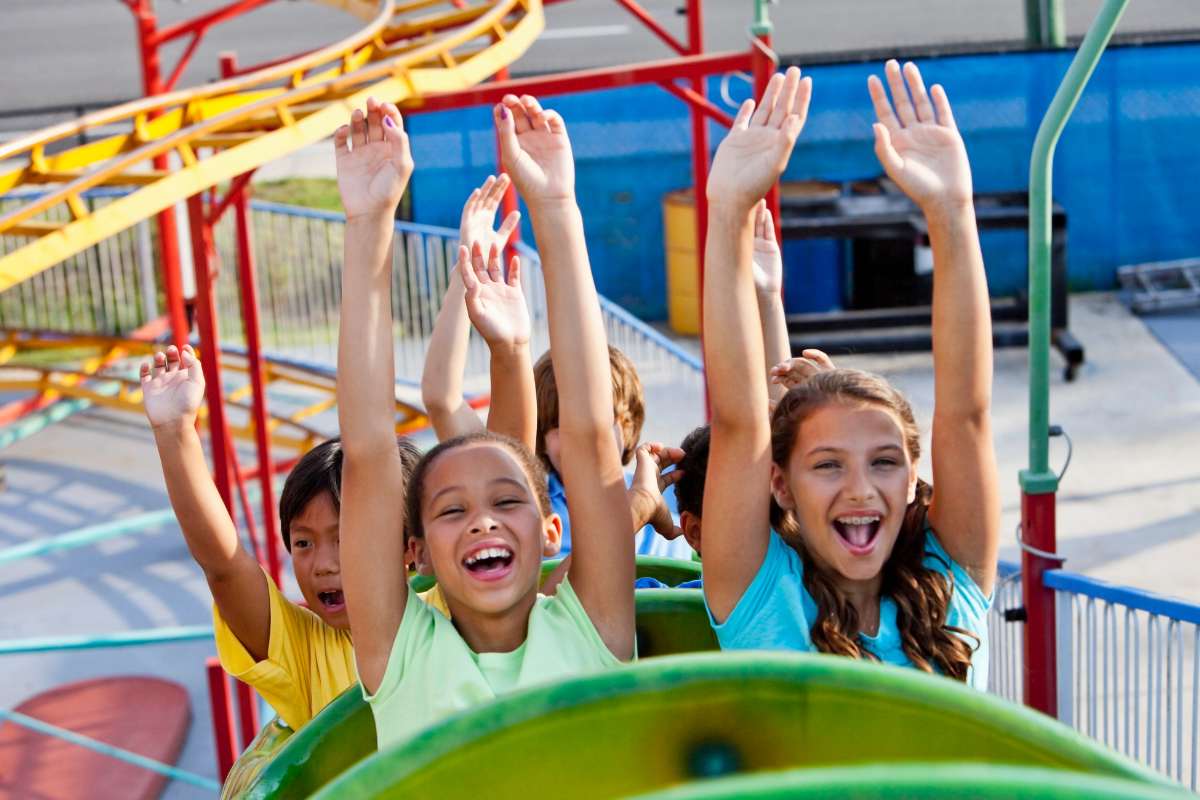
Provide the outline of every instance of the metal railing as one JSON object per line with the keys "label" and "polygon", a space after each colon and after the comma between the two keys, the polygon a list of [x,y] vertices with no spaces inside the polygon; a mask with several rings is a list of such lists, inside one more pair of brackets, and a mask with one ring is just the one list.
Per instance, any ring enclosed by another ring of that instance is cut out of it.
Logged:
{"label": "metal railing", "polygon": [[1024,655],[1022,627],[1008,618],[1022,607],[1022,586],[1019,565],[1008,562],[1000,562],[992,607],[989,616],[989,658],[988,691],[1016,703],[1022,703],[1024,687],[1023,678]]}
{"label": "metal railing", "polygon": [[1062,570],[1047,571],[1044,584],[1055,591],[1057,606],[1058,718],[1095,739],[1197,790],[1200,761],[1196,748],[1200,741],[1200,606],[1166,598],[1145,591],[1113,585]]}

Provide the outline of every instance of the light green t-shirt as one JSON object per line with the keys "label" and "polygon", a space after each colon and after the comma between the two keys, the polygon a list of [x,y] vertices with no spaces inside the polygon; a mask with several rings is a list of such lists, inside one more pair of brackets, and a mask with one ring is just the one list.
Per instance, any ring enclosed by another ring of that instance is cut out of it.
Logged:
{"label": "light green t-shirt", "polygon": [[410,589],[404,614],[381,684],[374,695],[363,693],[374,714],[379,750],[409,740],[414,734],[454,713],[491,700],[508,691],[602,670],[620,663],[604,643],[567,580],[562,582],[553,597],[539,596],[529,618],[525,643],[509,653],[474,653],[447,617],[433,610]]}

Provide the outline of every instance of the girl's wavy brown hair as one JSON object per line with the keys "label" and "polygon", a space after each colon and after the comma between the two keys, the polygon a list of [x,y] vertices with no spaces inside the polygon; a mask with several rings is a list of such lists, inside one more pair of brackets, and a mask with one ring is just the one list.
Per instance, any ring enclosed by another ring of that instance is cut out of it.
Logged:
{"label": "girl's wavy brown hair", "polygon": [[[953,587],[951,575],[924,566],[927,512],[933,489],[929,484],[918,480],[915,500],[908,505],[894,549],[883,566],[881,595],[890,596],[897,606],[897,621],[903,650],[916,668],[928,672],[935,671],[966,682],[973,652],[981,642],[978,634],[946,624]],[[789,391],[776,407],[772,419],[772,459],[785,472],[803,421],[819,408],[832,403],[875,406],[891,412],[901,421],[906,450],[913,464],[920,457],[920,437],[911,406],[903,395],[880,376],[858,370],[838,369],[816,374]],[[803,581],[819,609],[809,636],[819,651],[861,659],[878,660],[859,635],[859,616],[854,606],[838,591],[834,577],[814,560],[803,543],[794,517],[772,501],[771,522],[799,552],[804,568]],[[974,647],[965,640],[974,639]]]}

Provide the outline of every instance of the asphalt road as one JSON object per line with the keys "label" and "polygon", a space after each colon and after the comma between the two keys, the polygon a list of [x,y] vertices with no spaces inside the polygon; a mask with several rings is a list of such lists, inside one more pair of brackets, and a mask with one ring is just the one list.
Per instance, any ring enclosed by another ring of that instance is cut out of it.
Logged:
{"label": "asphalt road", "polygon": [[[32,129],[54,120],[50,117],[12,116],[12,111],[74,105],[105,105],[142,94],[133,16],[120,0],[3,0],[0,17],[0,130]],[[898,53],[935,46],[1021,40],[1025,32],[1022,0],[783,0],[772,8],[777,47],[785,56],[818,57],[848,51],[874,50]],[[610,65],[668,57],[669,51],[613,0],[574,0],[547,8],[547,31],[515,67],[515,72],[542,72]],[[356,29],[362,23],[344,12],[306,0],[280,0],[216,28],[202,43],[179,85],[193,85],[216,77],[218,52],[233,50],[244,64],[281,57],[332,42]],[[1195,0],[1154,0],[1130,3],[1120,33],[1200,30],[1200,4]],[[708,0],[705,8],[707,49],[741,49],[753,8],[751,0]],[[161,26],[222,6],[227,0],[157,0]],[[642,0],[646,9],[682,38],[685,19],[676,12],[683,0]],[[1068,0],[1068,32],[1076,36],[1084,31],[1102,0]],[[184,42],[178,42],[163,55],[170,66]]]}

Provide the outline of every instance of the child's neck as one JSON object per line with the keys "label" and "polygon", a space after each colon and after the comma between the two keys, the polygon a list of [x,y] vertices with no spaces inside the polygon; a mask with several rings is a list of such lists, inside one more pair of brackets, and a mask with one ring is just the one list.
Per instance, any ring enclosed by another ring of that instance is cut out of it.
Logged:
{"label": "child's neck", "polygon": [[447,604],[451,611],[453,622],[460,635],[474,653],[501,653],[512,652],[521,646],[527,638],[529,617],[537,597],[536,589],[515,606],[500,614],[489,614],[463,607],[447,598]]}
{"label": "child's neck", "polygon": [[860,633],[873,636],[878,633],[880,621],[880,607],[882,575],[877,575],[871,579],[860,581],[837,577],[837,587],[839,591],[855,609],[858,615]]}

